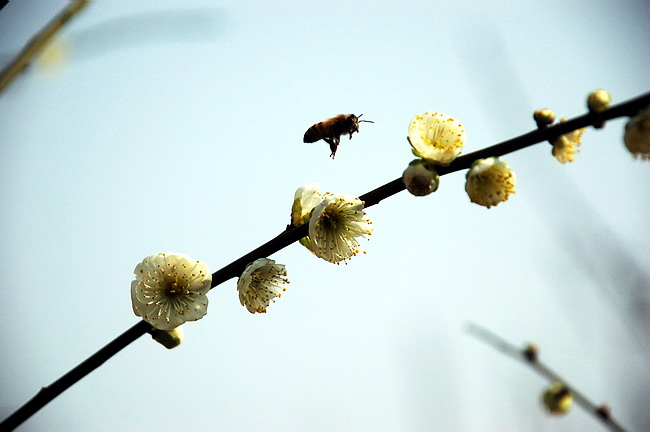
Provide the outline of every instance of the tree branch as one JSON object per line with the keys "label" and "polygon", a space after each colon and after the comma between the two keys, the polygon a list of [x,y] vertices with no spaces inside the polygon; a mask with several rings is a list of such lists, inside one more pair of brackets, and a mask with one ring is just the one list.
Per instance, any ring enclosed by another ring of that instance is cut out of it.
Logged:
{"label": "tree branch", "polygon": [[559,382],[563,384],[564,388],[571,392],[576,403],[581,406],[588,412],[600,420],[611,430],[617,432],[625,432],[625,429],[615,420],[610,416],[609,407],[605,405],[597,406],[587,398],[574,387],[569,385],[561,376],[539,361],[537,353],[532,351],[528,348],[524,349],[520,349],[488,330],[474,323],[470,323],[467,328],[467,332],[471,335],[507,355],[529,365],[534,370],[551,382]]}
{"label": "tree branch", "polygon": [[[636,98],[614,106],[596,116],[590,113],[543,129],[538,129],[475,152],[459,157],[448,166],[437,168],[439,175],[443,175],[469,168],[475,160],[495,156],[501,156],[593,124],[598,121],[633,115],[650,104],[650,92]],[[44,388],[33,398],[0,424],[0,431],[12,430],[61,393],[139,337],[152,330],[151,324],[141,321],[48,387]],[[248,264],[256,259],[268,257],[298,240],[308,234],[308,224],[296,227],[290,226],[274,238],[212,274],[212,288],[240,275]],[[370,207],[406,189],[400,177],[358,197],[365,203],[363,207]]]}

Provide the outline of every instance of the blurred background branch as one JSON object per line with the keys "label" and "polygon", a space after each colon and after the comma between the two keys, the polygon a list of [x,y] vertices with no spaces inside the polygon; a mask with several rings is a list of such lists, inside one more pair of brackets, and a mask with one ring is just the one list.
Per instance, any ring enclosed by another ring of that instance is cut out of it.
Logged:
{"label": "blurred background branch", "polygon": [[88,4],[88,0],[74,0],[48,23],[48,24],[29,41],[23,49],[0,73],[0,93],[6,88],[17,75],[27,67],[30,63],[45,47],[58,32]]}
{"label": "blurred background branch", "polygon": [[600,420],[611,430],[617,432],[625,432],[625,429],[615,420],[611,416],[608,405],[597,406],[574,387],[569,385],[566,380],[539,360],[539,354],[537,348],[532,345],[528,345],[525,349],[520,349],[489,330],[474,323],[467,324],[467,333],[479,340],[491,346],[504,354],[527,364],[534,370],[544,377],[548,379],[550,383],[559,382],[571,393],[576,402],[588,412]]}

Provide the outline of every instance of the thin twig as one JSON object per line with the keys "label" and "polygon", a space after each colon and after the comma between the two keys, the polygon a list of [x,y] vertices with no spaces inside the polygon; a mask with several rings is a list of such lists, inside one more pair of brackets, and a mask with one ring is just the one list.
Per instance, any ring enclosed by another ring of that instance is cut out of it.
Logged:
{"label": "thin twig", "polygon": [[58,14],[39,32],[30,40],[12,62],[7,65],[0,73],[0,94],[11,82],[31,61],[36,55],[40,53],[53,36],[69,21],[75,16],[88,4],[89,0],[74,0]]}
{"label": "thin twig", "polygon": [[531,355],[531,351],[525,348],[521,349],[503,339],[485,328],[473,323],[469,323],[466,330],[469,334],[491,346],[499,351],[528,365],[534,370],[551,382],[559,382],[563,384],[564,388],[571,392],[576,403],[581,406],[588,412],[604,423],[611,430],[617,432],[625,432],[625,430],[611,415],[608,408],[603,405],[597,406],[587,398],[574,387],[568,384],[566,380],[543,363],[539,361],[537,353]]}
{"label": "thin twig", "polygon": [[[65,375],[48,388],[47,392],[42,391],[0,424],[0,431],[12,430],[69,387],[78,381],[129,344],[152,329],[148,323],[141,321],[95,354]],[[539,129],[472,153],[459,157],[448,166],[438,168],[439,176],[469,168],[475,160],[493,156],[501,156],[550,139],[577,129],[591,125],[596,119],[589,113],[544,129]],[[212,274],[211,289],[241,274],[246,265],[258,258],[268,257],[298,240],[308,234],[308,226],[306,224],[296,227],[290,226],[274,238]],[[615,118],[634,115],[641,109],[650,105],[650,92],[615,106],[600,114],[601,119],[609,120]],[[401,176],[359,197],[364,203],[364,207],[369,207],[405,189]]]}

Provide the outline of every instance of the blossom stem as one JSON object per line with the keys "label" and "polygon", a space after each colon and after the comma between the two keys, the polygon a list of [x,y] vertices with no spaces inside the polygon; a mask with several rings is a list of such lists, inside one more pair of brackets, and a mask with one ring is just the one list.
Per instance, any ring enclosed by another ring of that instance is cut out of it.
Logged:
{"label": "blossom stem", "polygon": [[[582,115],[571,120],[542,129],[537,129],[533,131],[486,148],[457,158],[448,167],[437,167],[438,174],[443,175],[469,168],[475,160],[493,156],[501,156],[593,124],[598,121],[608,120],[620,117],[633,115],[650,104],[650,92],[638,97],[614,106],[602,112],[595,118],[593,113]],[[38,394],[0,424],[0,431],[12,430],[65,390],[89,373],[136,339],[152,329],[151,324],[141,321],[62,377],[50,386],[42,389]],[[268,257],[304,237],[308,235],[308,223],[297,227],[291,225],[274,238],[212,274],[212,288],[242,274],[248,264],[259,258]],[[406,189],[401,176],[359,197],[365,203],[363,207],[369,207]],[[624,431],[613,420],[608,422],[615,431]],[[598,414],[601,418],[608,417],[603,414]],[[578,395],[575,395],[576,400],[580,400]]]}
{"label": "blossom stem", "polygon": [[551,382],[561,382],[566,389],[571,392],[576,403],[581,406],[588,412],[604,423],[611,430],[617,432],[625,432],[625,430],[611,415],[608,408],[603,405],[597,406],[587,398],[574,387],[569,385],[566,380],[543,363],[539,361],[538,354],[530,355],[528,349],[521,349],[510,343],[488,330],[474,323],[470,323],[467,327],[467,332],[471,335],[507,355],[529,365],[534,370]]}

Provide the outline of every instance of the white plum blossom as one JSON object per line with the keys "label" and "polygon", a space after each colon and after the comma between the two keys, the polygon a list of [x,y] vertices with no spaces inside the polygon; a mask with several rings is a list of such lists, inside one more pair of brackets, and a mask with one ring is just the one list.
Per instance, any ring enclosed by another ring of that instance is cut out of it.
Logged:
{"label": "white plum blossom", "polygon": [[141,317],[158,330],[171,330],[187,321],[194,321],[202,318],[207,312],[208,300],[206,294],[210,288],[212,277],[205,264],[200,261],[192,259],[185,255],[172,253],[160,253],[147,257],[134,268],[135,279],[131,284],[131,297],[133,310],[136,315]]}
{"label": "white plum blossom", "polygon": [[408,134],[408,140],[412,147],[413,154],[426,160],[432,162],[442,165],[448,165],[459,155],[466,140],[466,135],[463,124],[456,119],[444,113],[432,112],[427,112],[423,114],[415,116],[409,125]]}
{"label": "white plum blossom", "polygon": [[325,194],[321,202],[316,206],[311,215],[309,227],[310,250],[319,257],[329,262],[336,263],[349,259],[360,252],[357,237],[365,237],[372,234],[372,224],[363,210],[365,204],[360,199],[348,194]]}
{"label": "white plum blossom", "polygon": [[284,265],[276,264],[275,261],[267,258],[260,258],[249,264],[244,271],[237,283],[237,289],[239,293],[240,302],[250,313],[265,313],[271,301],[282,296],[289,282],[286,278],[287,273]]}
{"label": "white plum blossom", "polygon": [[510,194],[515,193],[516,176],[508,164],[500,160],[496,157],[476,160],[467,174],[466,179],[466,191],[472,202],[489,208],[507,200]]}
{"label": "white plum blossom", "polygon": [[[558,161],[564,164],[568,162],[574,162],[574,157],[572,156],[580,151],[579,147],[581,144],[581,137],[585,130],[584,128],[575,130],[560,136],[550,142],[553,143],[552,154]],[[568,118],[561,118],[560,123],[566,122]]]}
{"label": "white plum blossom", "polygon": [[299,226],[309,221],[309,217],[311,212],[322,199],[323,195],[319,193],[320,183],[309,183],[298,188],[295,193],[291,213],[291,221],[294,226]]}

